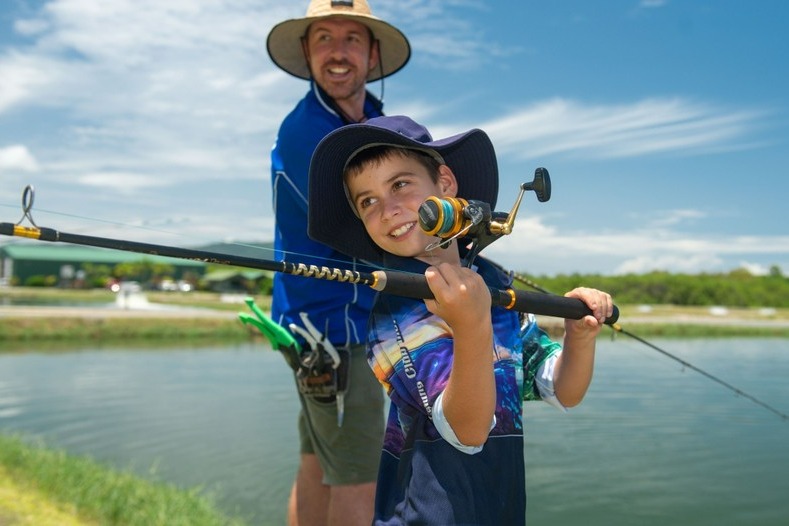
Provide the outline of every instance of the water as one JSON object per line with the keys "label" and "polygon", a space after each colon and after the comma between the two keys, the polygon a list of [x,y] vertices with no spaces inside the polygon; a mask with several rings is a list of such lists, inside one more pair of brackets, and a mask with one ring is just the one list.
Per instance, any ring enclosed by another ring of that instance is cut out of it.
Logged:
{"label": "water", "polygon": [[[789,523],[789,475],[789,422],[635,341],[623,338],[600,341],[594,381],[585,402],[565,415],[541,403],[526,404],[528,516],[529,524],[747,525],[781,525]],[[224,511],[246,517],[250,524],[285,524],[285,504],[297,464],[296,402],[290,372],[279,355],[258,345],[245,344],[234,346],[153,350],[140,348],[59,350],[0,354],[0,431],[41,438],[45,443],[159,480],[186,487],[201,486],[214,495]],[[777,339],[653,340],[658,345],[785,412],[789,412],[789,340]]]}
{"label": "water", "polygon": [[0,355],[0,431],[21,432],[71,452],[88,455],[122,469],[128,469],[155,480],[172,482],[184,487],[204,486],[228,512],[250,518],[250,524],[284,524],[284,507],[296,467],[299,447],[295,438],[298,403],[294,395],[290,371],[278,354],[247,345],[233,347],[159,350],[139,349],[91,350]]}

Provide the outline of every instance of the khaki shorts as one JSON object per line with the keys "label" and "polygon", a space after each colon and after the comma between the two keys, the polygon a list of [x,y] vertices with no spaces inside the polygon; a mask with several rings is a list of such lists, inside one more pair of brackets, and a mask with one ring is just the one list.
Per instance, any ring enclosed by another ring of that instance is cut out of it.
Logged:
{"label": "khaki shorts", "polygon": [[337,402],[321,402],[300,395],[302,408],[299,417],[300,450],[302,454],[316,454],[323,471],[323,483],[329,485],[343,485],[367,483],[376,481],[382,446],[385,420],[382,387],[375,377],[368,364],[364,344],[350,347],[351,360],[348,387],[344,397],[344,417],[342,427],[337,426]]}

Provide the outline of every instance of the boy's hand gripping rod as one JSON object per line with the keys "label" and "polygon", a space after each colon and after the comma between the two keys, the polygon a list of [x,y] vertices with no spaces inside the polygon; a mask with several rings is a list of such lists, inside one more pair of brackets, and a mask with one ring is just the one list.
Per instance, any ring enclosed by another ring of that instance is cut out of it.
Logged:
{"label": "boy's hand gripping rod", "polygon": [[[260,259],[213,252],[62,232],[49,228],[37,227],[32,218],[31,211],[34,193],[32,186],[26,186],[23,195],[23,216],[17,224],[0,222],[0,234],[52,242],[59,242],[190,260],[216,264],[245,267],[352,284],[367,285],[375,290],[401,296],[422,299],[434,298],[424,275],[390,270],[379,270],[367,272],[301,263]],[[521,312],[572,319],[579,319],[591,314],[591,310],[579,299],[519,290],[489,288],[493,305]],[[613,315],[606,320],[606,324],[613,324],[618,320],[619,310],[615,306]],[[24,226],[20,224],[26,217],[33,226]]]}

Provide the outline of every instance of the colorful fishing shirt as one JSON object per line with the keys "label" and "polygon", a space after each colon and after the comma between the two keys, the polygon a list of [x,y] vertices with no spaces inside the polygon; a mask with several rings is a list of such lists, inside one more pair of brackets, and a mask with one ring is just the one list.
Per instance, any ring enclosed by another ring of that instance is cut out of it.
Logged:
{"label": "colorful fishing shirt", "polygon": [[[378,477],[375,524],[383,525],[406,524],[467,524],[516,525],[525,523],[525,487],[522,401],[553,397],[550,372],[561,350],[559,344],[551,341],[529,315],[522,323],[520,314],[495,306],[492,312],[494,339],[493,355],[497,394],[495,420],[488,439],[479,452],[468,454],[440,434],[434,422],[435,402],[446,386],[452,364],[452,334],[445,322],[427,310],[423,301],[380,294],[376,301],[369,326],[368,359],[376,376],[388,392],[391,402]],[[507,288],[512,279],[499,268],[478,257],[477,270],[491,287]],[[393,258],[387,261],[387,267],[422,273],[427,266],[418,261]]]}

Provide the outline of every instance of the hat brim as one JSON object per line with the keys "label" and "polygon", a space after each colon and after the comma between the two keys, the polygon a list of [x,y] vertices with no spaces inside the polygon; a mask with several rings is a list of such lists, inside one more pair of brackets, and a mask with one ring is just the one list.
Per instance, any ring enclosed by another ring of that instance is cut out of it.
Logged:
{"label": "hat brim", "polygon": [[362,123],[347,125],[328,134],[318,145],[313,155],[309,171],[308,236],[347,255],[377,264],[383,264],[383,252],[370,238],[361,221],[354,213],[345,193],[343,182],[343,172],[349,157],[363,146],[373,144],[389,144],[402,147],[421,149],[429,148],[438,152],[455,174],[458,184],[458,197],[486,202],[495,208],[498,192],[498,167],[494,148],[487,134],[478,128],[444,139],[425,143],[413,140],[391,130]]}
{"label": "hat brim", "polygon": [[312,76],[301,46],[301,40],[305,35],[309,26],[315,21],[335,17],[347,18],[352,19],[368,27],[379,44],[379,66],[368,73],[367,81],[371,82],[389,76],[403,68],[410,58],[411,50],[408,40],[402,32],[393,26],[375,17],[353,14],[320,16],[286,20],[273,27],[267,38],[267,50],[270,57],[277,66],[288,73],[302,79],[309,80]]}

